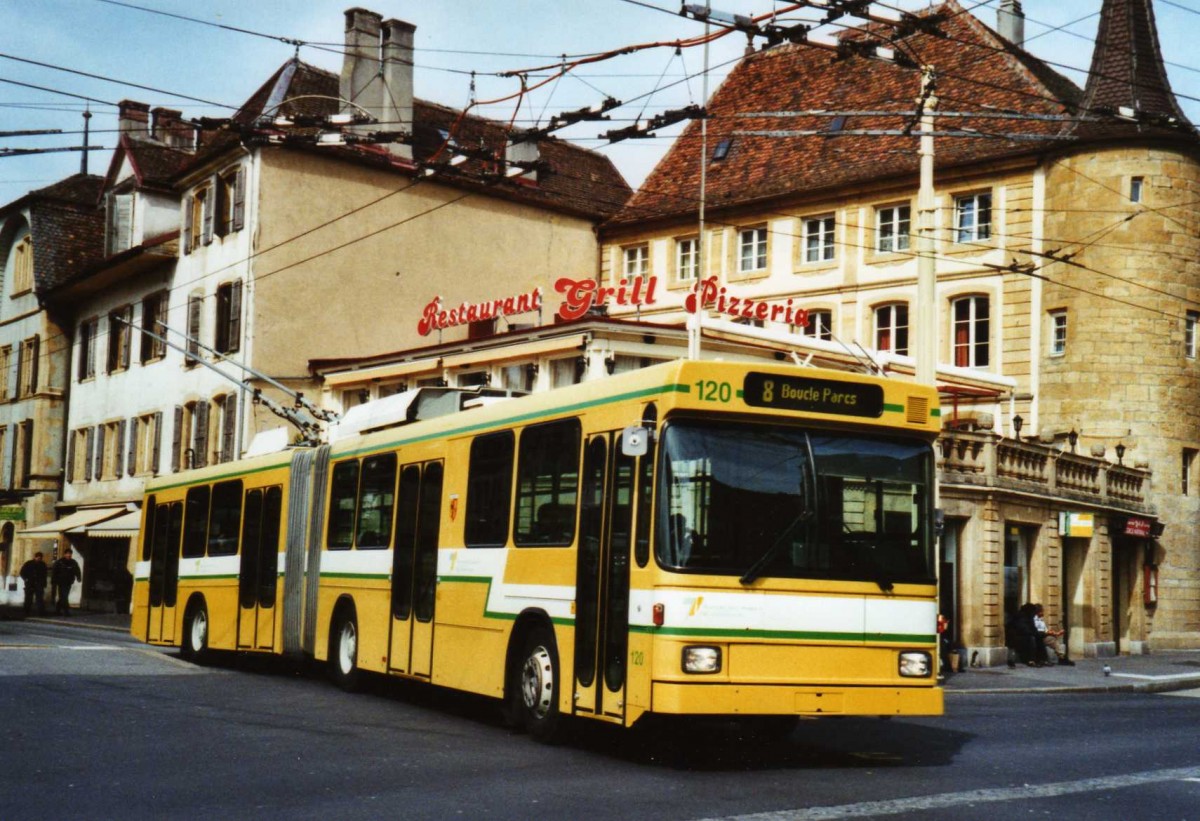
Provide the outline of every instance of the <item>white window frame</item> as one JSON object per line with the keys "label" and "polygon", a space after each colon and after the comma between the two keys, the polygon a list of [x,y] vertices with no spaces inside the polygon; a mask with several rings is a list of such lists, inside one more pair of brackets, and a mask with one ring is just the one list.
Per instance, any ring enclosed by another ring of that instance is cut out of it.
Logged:
{"label": "white window frame", "polygon": [[649,245],[644,243],[637,245],[625,247],[623,251],[623,264],[622,269],[624,277],[647,276],[649,271]]}
{"label": "white window frame", "polygon": [[[908,304],[904,302],[893,302],[877,306],[873,311],[874,331],[875,350],[888,351],[902,355],[909,355],[909,321]],[[883,347],[881,340],[883,333],[888,334],[889,347]],[[903,313],[903,322],[899,322],[901,310]],[[903,335],[903,345],[899,344]]]}
{"label": "white window frame", "polygon": [[1144,198],[1145,188],[1145,178],[1139,175],[1130,178],[1129,200],[1133,203],[1142,203]]}
{"label": "white window frame", "polygon": [[1185,339],[1184,346],[1185,357],[1189,359],[1196,359],[1200,342],[1197,332],[1200,321],[1200,312],[1194,311],[1187,311],[1185,321]]}
{"label": "white window frame", "polygon": [[808,322],[798,327],[801,335],[820,340],[832,341],[832,311],[827,309],[818,309],[808,311]]}
{"label": "white window frame", "polygon": [[699,276],[699,255],[700,246],[698,237],[684,237],[675,240],[675,264],[676,280],[680,282],[688,282],[695,281]]}
{"label": "white window frame", "polygon": [[808,263],[817,263],[834,261],[836,257],[835,246],[835,216],[831,214],[803,218],[803,262]]}
{"label": "white window frame", "polygon": [[905,252],[910,249],[911,219],[911,204],[896,204],[876,208],[876,252],[881,253]]}
{"label": "white window frame", "polygon": [[1066,354],[1068,321],[1067,313],[1065,309],[1049,311],[1049,321],[1050,327],[1048,336],[1051,356],[1062,356]]}
{"label": "white window frame", "polygon": [[[990,364],[990,298],[985,295],[970,295],[954,299],[951,303],[951,342],[952,350],[951,361],[956,367],[979,368],[987,368]],[[960,342],[960,331],[965,333],[965,340]],[[962,358],[960,362],[960,353],[966,353]]]}
{"label": "white window frame", "polygon": [[740,228],[738,232],[738,254],[737,269],[739,273],[745,274],[765,271],[768,266],[768,229],[766,224],[752,227]]}
{"label": "white window frame", "polygon": [[[991,235],[992,213],[992,193],[989,191],[955,196],[955,241],[959,243],[977,242],[989,239]],[[986,214],[986,221],[981,216]]]}

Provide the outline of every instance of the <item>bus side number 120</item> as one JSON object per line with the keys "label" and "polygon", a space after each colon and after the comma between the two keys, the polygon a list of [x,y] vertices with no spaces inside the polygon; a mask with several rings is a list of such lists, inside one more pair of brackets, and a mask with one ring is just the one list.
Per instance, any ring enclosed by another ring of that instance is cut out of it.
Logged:
{"label": "bus side number 120", "polygon": [[698,398],[702,401],[728,403],[732,397],[732,386],[727,382],[718,382],[711,380],[700,380],[695,383]]}

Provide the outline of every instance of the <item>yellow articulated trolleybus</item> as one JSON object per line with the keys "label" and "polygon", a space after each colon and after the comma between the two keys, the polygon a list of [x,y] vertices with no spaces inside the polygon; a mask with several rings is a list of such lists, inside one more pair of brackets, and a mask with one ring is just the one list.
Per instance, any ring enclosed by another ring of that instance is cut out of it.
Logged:
{"label": "yellow articulated trolleybus", "polygon": [[[305,655],[328,663],[335,681],[352,690],[369,670],[502,699],[510,719],[540,739],[555,736],[566,715],[630,726],[645,715],[771,717],[941,714],[944,700],[936,682],[936,586],[934,556],[934,440],[940,427],[937,395],[931,388],[894,380],[784,365],[678,361],[542,394],[490,403],[447,389],[412,391],[352,410],[321,447],[303,447],[156,479],[147,487],[132,632],[151,644],[180,646],[188,658],[222,650]],[[386,422],[385,403],[405,424]]]}

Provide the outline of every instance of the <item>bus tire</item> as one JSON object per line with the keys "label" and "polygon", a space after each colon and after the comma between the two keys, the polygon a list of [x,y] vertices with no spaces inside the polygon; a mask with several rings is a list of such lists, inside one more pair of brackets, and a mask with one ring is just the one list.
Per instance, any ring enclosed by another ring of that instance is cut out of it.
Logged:
{"label": "bus tire", "polygon": [[358,631],[356,618],[352,610],[342,610],[335,619],[331,628],[329,660],[331,676],[335,684],[347,692],[354,692],[361,688],[362,674],[357,662]]}
{"label": "bus tire", "polygon": [[513,672],[515,691],[513,702],[519,727],[525,729],[537,742],[554,743],[561,739],[564,721],[559,709],[560,668],[553,633],[544,626],[536,626],[526,634],[522,650],[517,657]]}
{"label": "bus tire", "polygon": [[181,644],[181,655],[186,659],[196,664],[203,664],[207,661],[208,651],[209,619],[206,606],[202,600],[190,605],[186,613]]}

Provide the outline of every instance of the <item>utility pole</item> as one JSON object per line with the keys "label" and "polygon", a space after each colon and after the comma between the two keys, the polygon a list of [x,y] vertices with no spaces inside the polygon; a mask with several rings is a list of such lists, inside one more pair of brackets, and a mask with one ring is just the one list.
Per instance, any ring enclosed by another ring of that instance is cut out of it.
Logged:
{"label": "utility pole", "polygon": [[88,170],[89,132],[89,126],[92,115],[89,107],[82,114],[84,120],[83,141],[83,149],[81,153],[81,162],[80,173],[87,176]]}
{"label": "utility pole", "polygon": [[[700,120],[701,137],[700,146],[698,233],[695,253],[696,259],[696,280],[693,286],[697,288],[694,314],[687,318],[688,340],[688,359],[698,360],[700,356],[703,328],[704,307],[700,298],[699,283],[704,277],[704,267],[708,255],[705,249],[705,223],[707,151],[707,116]],[[709,68],[708,15],[712,13],[710,3],[706,2],[704,7],[705,19],[705,41],[703,47],[704,67],[702,85],[702,105],[707,106]]]}
{"label": "utility pole", "polygon": [[915,332],[916,382],[934,386],[936,381],[939,329],[938,305],[936,294],[936,261],[934,253],[935,198],[934,193],[934,112],[937,105],[935,72],[932,66],[924,66],[921,91],[917,104],[920,126],[920,177],[918,197],[918,217],[916,241],[917,265],[917,293],[915,321],[910,328]]}

